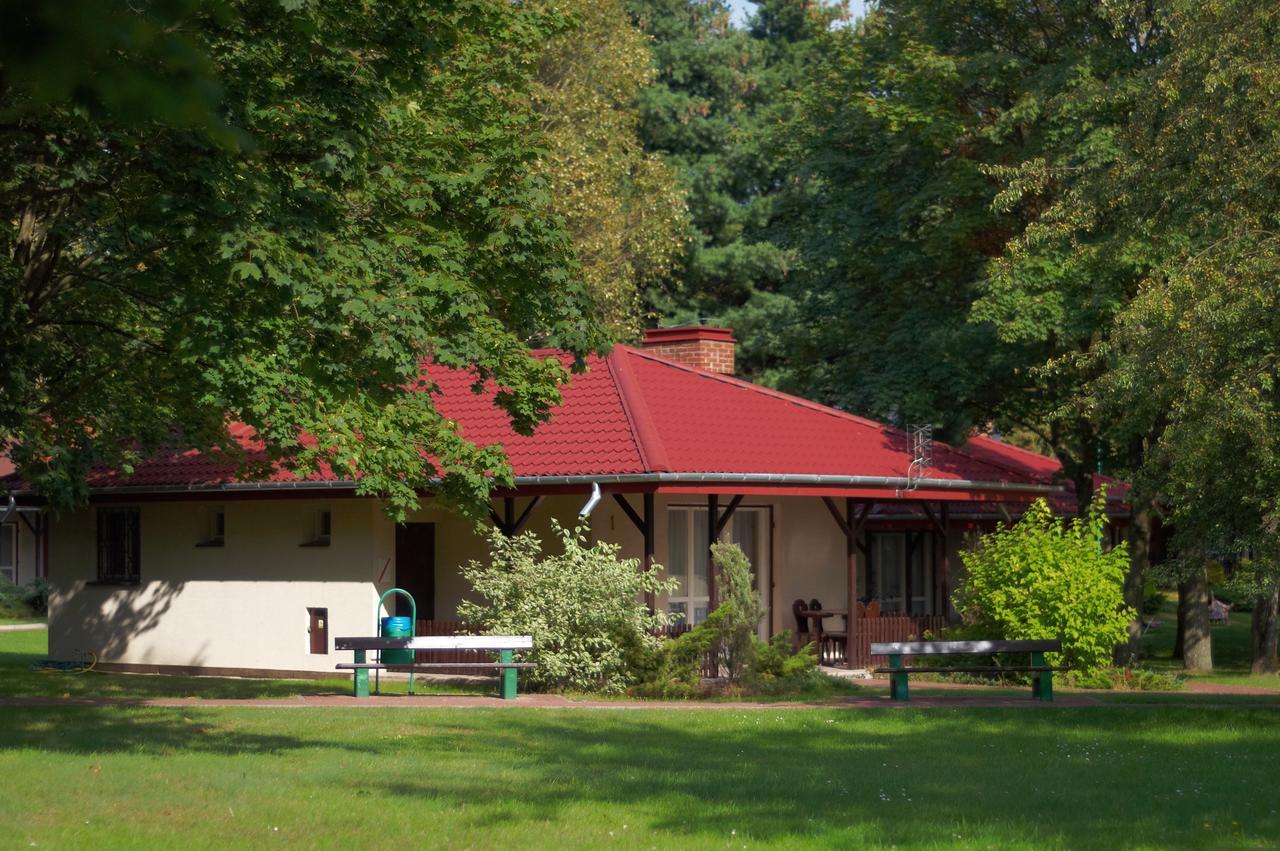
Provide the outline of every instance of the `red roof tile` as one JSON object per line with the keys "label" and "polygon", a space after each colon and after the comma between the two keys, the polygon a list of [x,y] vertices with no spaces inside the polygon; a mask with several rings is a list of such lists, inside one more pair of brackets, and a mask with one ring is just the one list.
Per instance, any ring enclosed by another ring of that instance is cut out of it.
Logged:
{"label": "red roof tile", "polygon": [[[473,393],[473,372],[427,365],[439,412],[458,422],[463,436],[481,445],[501,444],[518,477],[580,477],[669,473],[905,478],[912,458],[909,437],[901,431],[806,400],[671,361],[625,346],[618,346],[606,357],[587,357],[587,371],[574,376],[563,390],[563,400],[532,436],[520,436],[511,427],[507,415],[493,403],[494,387]],[[194,450],[161,453],[140,463],[130,477],[101,467],[90,474],[91,488],[217,486],[236,481],[232,464]],[[1046,482],[1037,470],[1001,462],[997,454],[957,450],[938,442],[933,449],[933,465],[923,473],[925,479],[998,483],[1032,490]],[[251,429],[237,423],[232,436],[253,455],[260,448]],[[262,481],[283,482],[293,477],[279,469]]]}

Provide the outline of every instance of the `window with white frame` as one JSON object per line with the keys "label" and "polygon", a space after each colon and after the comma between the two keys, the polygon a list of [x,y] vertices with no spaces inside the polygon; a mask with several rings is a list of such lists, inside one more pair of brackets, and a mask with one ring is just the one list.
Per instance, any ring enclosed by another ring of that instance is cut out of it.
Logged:
{"label": "window with white frame", "polygon": [[[682,623],[695,625],[705,620],[709,610],[709,566],[707,512],[705,508],[694,506],[668,508],[668,557],[665,565],[668,575],[676,578],[680,584],[668,597],[668,610],[683,615]],[[740,545],[751,564],[757,587],[763,590],[769,555],[769,517],[767,508],[738,507],[734,512],[727,529],[727,539]]]}
{"label": "window with white frame", "polygon": [[16,523],[8,523],[0,524],[0,576],[12,583],[17,583],[17,548],[18,532]]}

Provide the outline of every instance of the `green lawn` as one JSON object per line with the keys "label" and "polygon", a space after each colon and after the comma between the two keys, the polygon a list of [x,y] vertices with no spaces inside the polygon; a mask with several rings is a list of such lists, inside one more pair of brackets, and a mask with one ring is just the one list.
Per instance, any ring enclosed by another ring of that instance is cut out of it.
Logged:
{"label": "green lawn", "polygon": [[925,847],[1271,847],[1280,839],[1275,767],[1280,758],[1280,712],[1259,709],[693,710],[167,709],[68,707],[0,709],[0,772],[13,779],[0,799],[0,845],[7,847],[225,846],[508,847]]}
{"label": "green lawn", "polygon": [[[99,672],[73,673],[53,671],[37,672],[31,670],[31,662],[47,657],[47,631],[0,632],[0,697],[97,697],[138,698],[187,697],[213,699],[274,698],[314,694],[350,694],[351,676],[319,677],[313,680],[197,677],[125,674]],[[418,693],[493,693],[497,687],[488,681],[447,681],[433,680],[429,683],[419,682]],[[407,681],[383,679],[383,692],[394,694],[407,692]]]}
{"label": "green lawn", "polygon": [[1181,660],[1172,659],[1173,644],[1176,632],[1176,595],[1167,596],[1160,612],[1155,617],[1164,623],[1147,631],[1142,641],[1145,658],[1144,665],[1154,669],[1187,676],[1198,681],[1280,690],[1280,676],[1254,676],[1249,673],[1251,661],[1251,637],[1250,614],[1246,612],[1233,612],[1228,625],[1218,625],[1211,628],[1213,655],[1215,669],[1212,674],[1189,675],[1184,671]]}
{"label": "green lawn", "polygon": [[41,617],[0,617],[0,626],[18,625],[47,624],[47,618]]}
{"label": "green lawn", "polygon": [[[289,846],[450,847],[888,847],[1277,847],[1280,836],[1275,766],[1280,762],[1280,701],[1227,708],[1168,703],[1179,695],[1128,695],[1154,706],[915,709],[485,709],[395,708],[254,708],[78,706],[0,706],[0,776],[17,778],[0,798],[0,847],[242,847],[276,843]],[[43,651],[44,633],[0,634],[0,694],[265,696],[346,689],[346,681],[284,682],[110,675],[35,674],[24,666]]]}

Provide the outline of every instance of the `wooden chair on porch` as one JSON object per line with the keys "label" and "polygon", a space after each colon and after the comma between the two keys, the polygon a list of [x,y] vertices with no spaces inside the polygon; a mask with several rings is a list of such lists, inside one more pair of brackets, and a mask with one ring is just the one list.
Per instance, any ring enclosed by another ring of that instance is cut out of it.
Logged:
{"label": "wooden chair on porch", "polygon": [[795,636],[797,649],[802,647],[810,641],[810,621],[807,616],[808,605],[804,599],[798,599],[793,602],[792,608],[796,623],[796,632]]}
{"label": "wooden chair on porch", "polygon": [[[844,663],[846,652],[846,642],[848,626],[848,615],[844,615],[844,631],[827,631],[824,627],[822,618],[810,618],[814,623],[815,640],[820,664],[838,665]],[[824,611],[823,607],[820,601],[814,597],[809,604],[809,611]]]}

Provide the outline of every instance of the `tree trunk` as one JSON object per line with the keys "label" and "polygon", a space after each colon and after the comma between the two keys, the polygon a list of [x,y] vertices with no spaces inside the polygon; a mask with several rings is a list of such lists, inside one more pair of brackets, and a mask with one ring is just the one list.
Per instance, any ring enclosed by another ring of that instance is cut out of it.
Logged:
{"label": "tree trunk", "polygon": [[1187,588],[1187,600],[1183,641],[1183,652],[1184,668],[1191,671],[1209,672],[1213,670],[1209,616],[1209,595],[1207,575],[1204,566],[1199,566],[1185,584]]}
{"label": "tree trunk", "polygon": [[1129,667],[1136,663],[1140,653],[1140,640],[1142,632],[1144,593],[1144,579],[1151,560],[1151,546],[1153,526],[1153,513],[1151,507],[1144,503],[1133,505],[1128,538],[1129,564],[1124,583],[1124,601],[1135,613],[1129,623],[1127,640],[1115,649],[1115,662],[1118,667]]}
{"label": "tree trunk", "polygon": [[1178,583],[1177,623],[1171,659],[1180,660],[1184,658],[1183,652],[1186,627],[1186,620],[1188,589],[1188,583],[1184,581]]}
{"label": "tree trunk", "polygon": [[1275,674],[1280,672],[1280,661],[1277,654],[1277,621],[1280,616],[1280,589],[1273,589],[1269,595],[1260,595],[1255,600],[1251,619],[1252,631],[1252,655],[1251,674]]}

